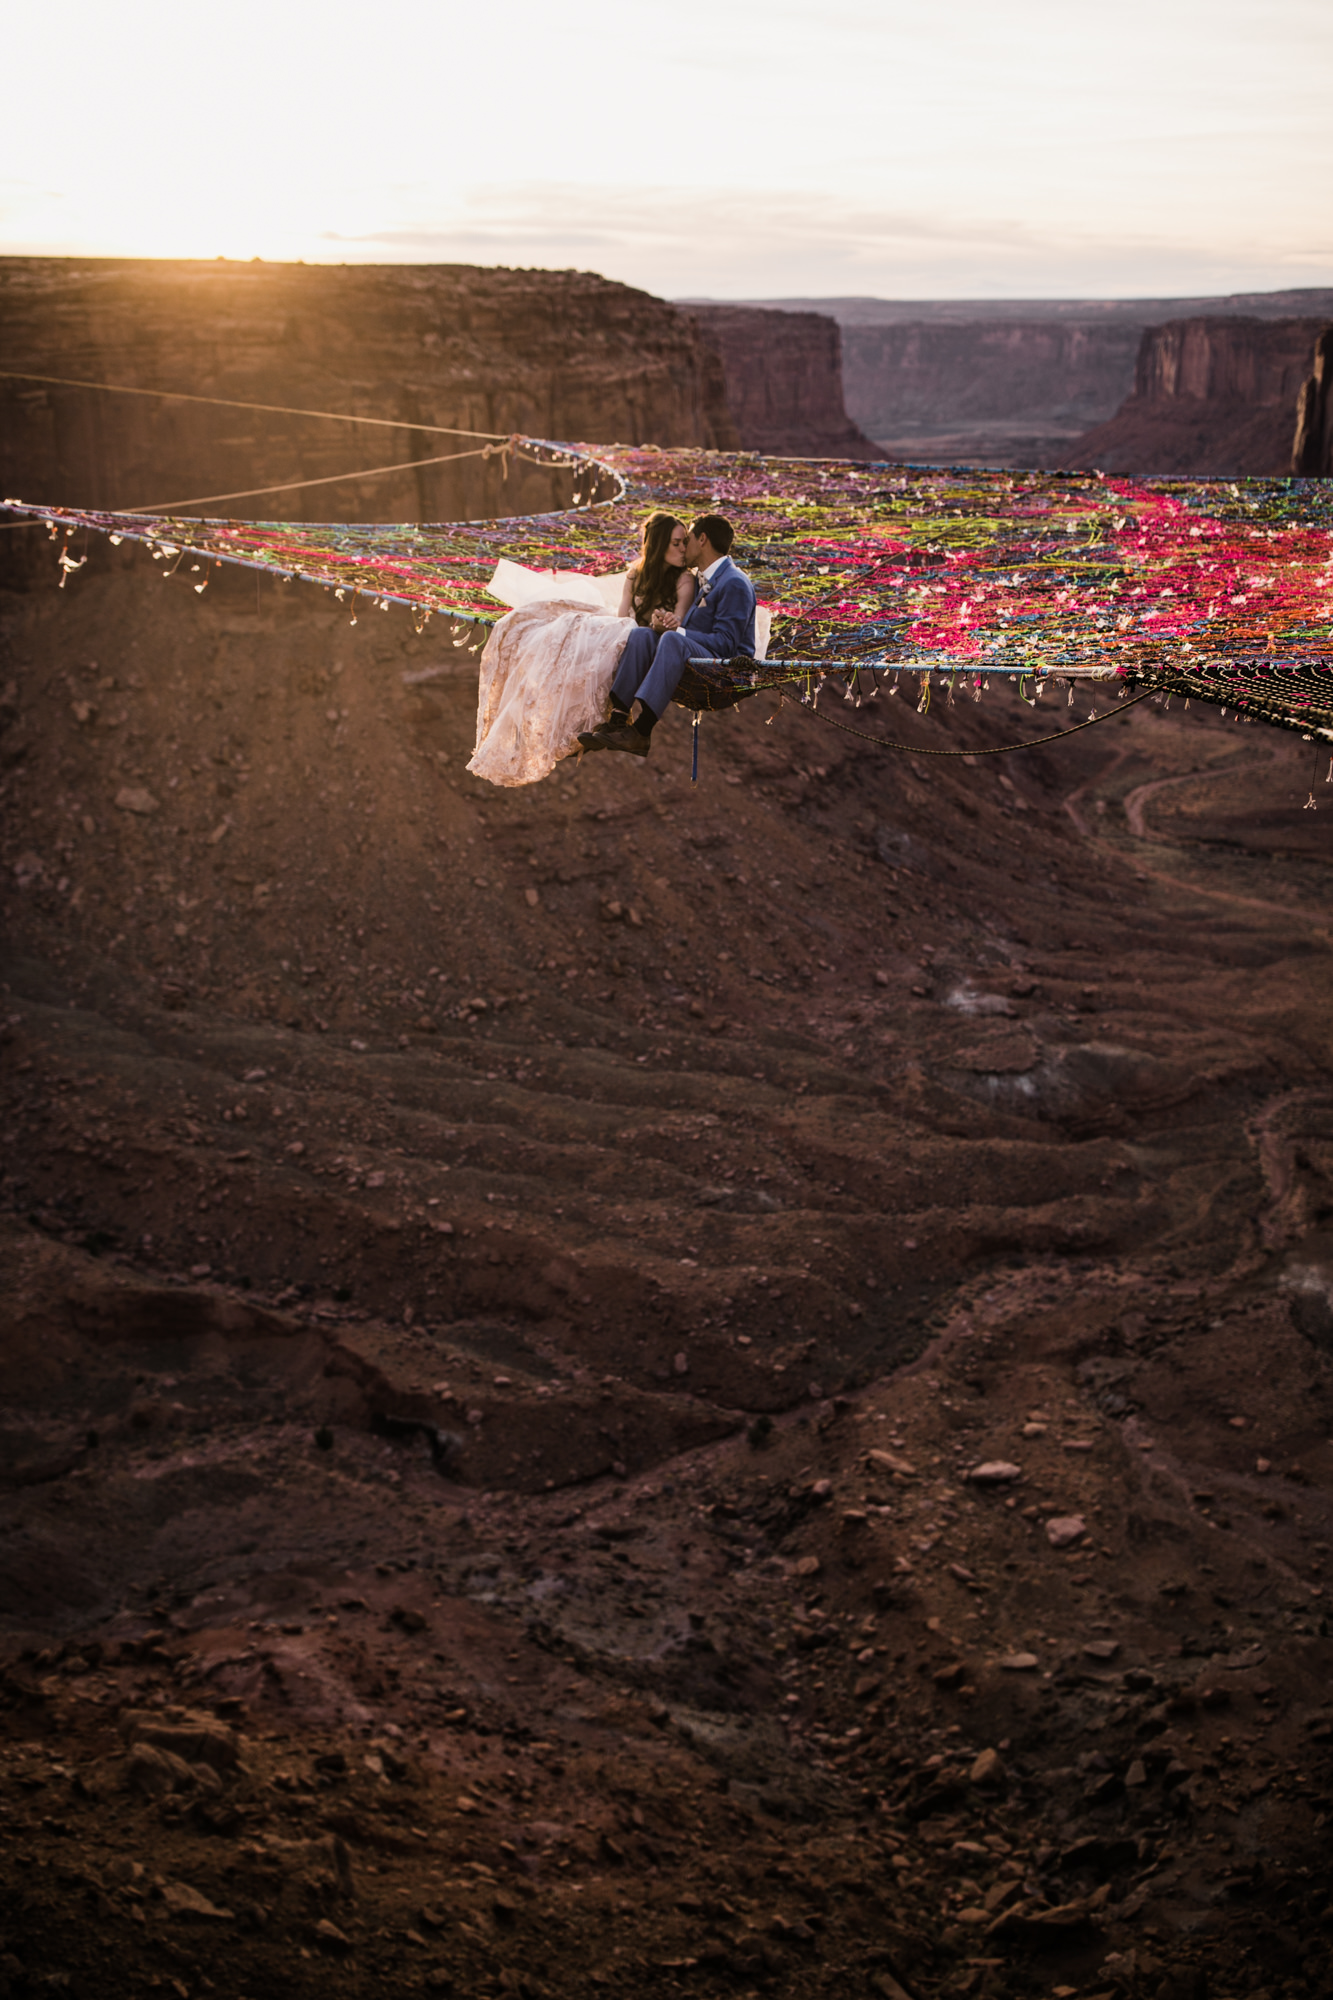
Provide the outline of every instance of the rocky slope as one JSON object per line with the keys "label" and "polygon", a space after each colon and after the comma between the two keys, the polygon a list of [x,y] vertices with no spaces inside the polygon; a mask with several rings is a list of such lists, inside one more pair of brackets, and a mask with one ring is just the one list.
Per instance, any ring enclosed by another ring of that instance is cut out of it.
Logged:
{"label": "rocky slope", "polygon": [[1323,1835],[1333,1796],[1326,1584],[1333,1517],[1333,1163],[1326,812],[1304,812],[1312,753],[1299,740],[1148,702],[1062,743],[972,762],[897,758],[836,732],[837,720],[935,750],[1039,738],[1089,708],[899,698],[706,719],[697,789],[682,715],[665,720],[646,768],[597,759],[525,794],[468,780],[476,663],[389,614],[350,627],[321,594],[229,574],[200,599],[125,546],[1,603],[5,1294],[0,1349],[0,1976],[11,1995],[185,1993],[716,1994],[1316,2000],[1331,1923]]}
{"label": "rocky slope", "polygon": [[1113,472],[1156,472],[1200,475],[1286,474],[1291,467],[1298,401],[1324,320],[1304,318],[1273,320],[1209,317],[1179,320],[1146,330],[1140,343],[1133,392],[1110,421],[1085,434],[1066,450],[1063,463]]}
{"label": "rocky slope", "polygon": [[726,382],[728,402],[742,447],[780,455],[835,456],[871,461],[881,455],[879,448],[848,417],[844,404],[842,338],[837,323],[824,314],[780,312],[753,307],[712,305],[692,308],[689,315],[703,343],[717,354]]}
{"label": "rocky slope", "polygon": [[[652,296],[589,274],[438,265],[334,266],[0,258],[0,354],[5,368],[127,386],[507,434],[513,431],[552,438],[730,446],[737,442],[717,361],[674,308]],[[0,377],[0,493],[105,508],[138,507],[305,478],[335,482],[236,504],[235,511],[277,519],[431,520],[560,505],[569,496],[565,477],[473,459],[367,481],[338,483],[337,473],[476,449],[475,441],[421,430],[380,429],[134,396],[113,396]]]}

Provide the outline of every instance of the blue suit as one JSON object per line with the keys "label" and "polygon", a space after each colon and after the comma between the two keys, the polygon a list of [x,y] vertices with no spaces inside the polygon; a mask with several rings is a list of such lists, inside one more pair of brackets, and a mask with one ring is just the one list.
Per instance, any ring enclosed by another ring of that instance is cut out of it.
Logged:
{"label": "blue suit", "polygon": [[612,687],[613,694],[628,708],[637,697],[660,719],[671,699],[689,658],[707,655],[719,660],[739,656],[753,657],[755,640],[755,592],[749,580],[727,556],[722,559],[693,602],[680,629],[660,634],[639,626],[629,635]]}

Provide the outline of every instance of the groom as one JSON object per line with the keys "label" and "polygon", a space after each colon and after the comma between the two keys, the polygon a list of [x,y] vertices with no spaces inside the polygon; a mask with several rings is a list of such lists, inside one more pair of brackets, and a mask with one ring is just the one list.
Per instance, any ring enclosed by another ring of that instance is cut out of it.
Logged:
{"label": "groom", "polygon": [[[686,535],[685,564],[698,570],[701,587],[683,620],[664,610],[654,614],[653,628],[638,627],[629,635],[611,690],[611,716],[597,728],[581,733],[578,740],[585,750],[609,749],[643,757],[649,753],[652,730],[662,716],[690,659],[706,655],[719,660],[754,656],[756,595],[748,577],[729,559],[734,529],[721,515],[706,514],[697,519]],[[638,716],[630,720],[635,699],[639,704]]]}

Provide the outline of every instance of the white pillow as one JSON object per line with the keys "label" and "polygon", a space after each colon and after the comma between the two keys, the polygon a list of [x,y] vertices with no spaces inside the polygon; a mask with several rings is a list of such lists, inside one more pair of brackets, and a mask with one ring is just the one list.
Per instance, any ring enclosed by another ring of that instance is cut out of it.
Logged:
{"label": "white pillow", "polygon": [[[618,614],[627,572],[598,577],[576,571],[534,570],[501,558],[486,588],[489,593],[512,608],[539,601],[554,600],[577,603]],[[760,661],[765,659],[771,634],[772,612],[765,606],[757,603],[755,615],[755,658]]]}

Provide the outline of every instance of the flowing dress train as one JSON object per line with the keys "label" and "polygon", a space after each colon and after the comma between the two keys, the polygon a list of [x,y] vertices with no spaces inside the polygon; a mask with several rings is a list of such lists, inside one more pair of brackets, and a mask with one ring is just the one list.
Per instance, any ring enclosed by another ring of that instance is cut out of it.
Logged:
{"label": "flowing dress train", "polygon": [[[608,715],[610,686],[635,620],[618,616],[626,573],[599,577],[577,572],[535,571],[502,559],[487,587],[489,593],[513,607],[493,628],[480,661],[476,744],[467,770],[499,786],[521,786],[547,778],[557,763],[578,750],[578,733],[594,727]],[[756,610],[756,659],[765,658],[771,613],[761,605]]]}
{"label": "flowing dress train", "polygon": [[509,612],[494,628],[481,657],[476,746],[467,770],[500,786],[521,786],[547,777],[558,762],[578,749],[578,733],[596,727],[607,715],[610,686],[634,621],[558,600],[534,603]]}
{"label": "flowing dress train", "polygon": [[534,572],[502,561],[489,587],[491,593],[516,606],[494,626],[480,660],[476,745],[467,770],[500,786],[531,784],[549,775],[558,761],[578,750],[578,732],[595,727],[607,715],[609,688],[634,621],[615,615],[625,576],[594,579],[580,574]]}

